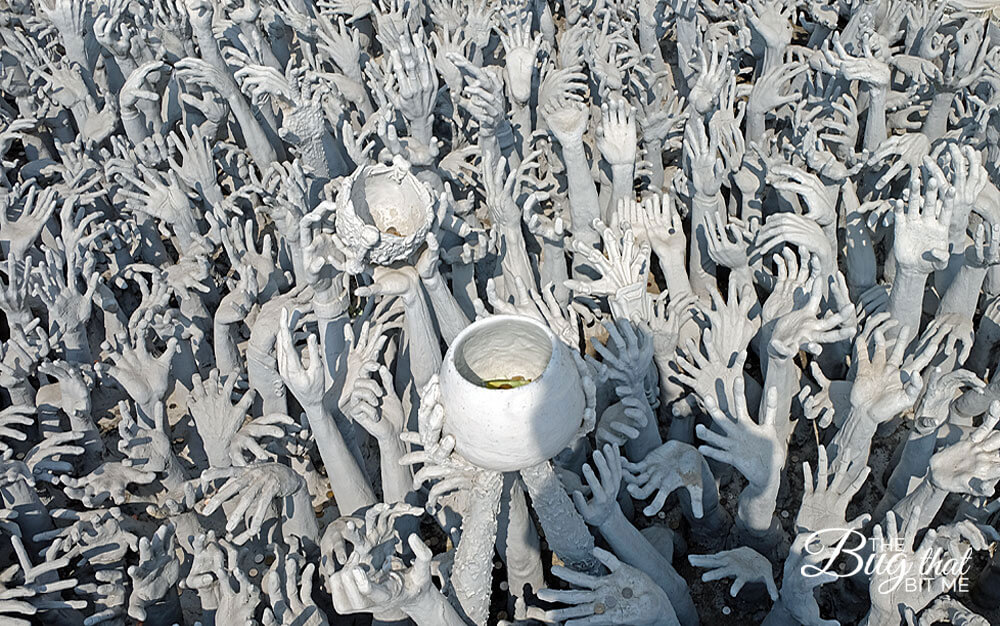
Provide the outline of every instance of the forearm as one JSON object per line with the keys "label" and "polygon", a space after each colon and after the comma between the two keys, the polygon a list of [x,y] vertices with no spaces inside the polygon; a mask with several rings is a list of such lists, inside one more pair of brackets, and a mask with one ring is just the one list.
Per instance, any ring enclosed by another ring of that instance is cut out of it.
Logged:
{"label": "forearm", "polygon": [[873,86],[868,89],[869,99],[864,140],[864,150],[874,153],[886,139],[886,108],[887,86]]}
{"label": "forearm", "polygon": [[434,327],[429,308],[425,302],[422,289],[418,282],[411,292],[403,297],[405,313],[404,318],[405,329],[410,358],[410,366],[414,384],[416,389],[422,389],[439,370],[443,361],[439,339]]}
{"label": "forearm", "polygon": [[[794,427],[794,423],[791,419],[791,408],[792,400],[798,392],[801,372],[792,358],[777,357],[769,348],[766,363],[763,368],[766,372],[764,384],[764,389],[775,389],[778,404],[775,417],[775,423],[776,429],[782,441],[788,441]],[[762,416],[765,409],[763,404],[766,400],[766,394],[762,394],[760,411]]]}
{"label": "forearm", "polygon": [[841,429],[837,431],[828,447],[829,457],[831,461],[843,455],[847,456],[843,460],[844,465],[853,460],[859,463],[859,467],[867,463],[870,452],[871,442],[877,430],[877,425],[864,409],[860,407],[852,406],[850,412]]}
{"label": "forearm", "polygon": [[175,238],[174,243],[182,257],[191,254],[193,245],[201,243],[200,228],[195,213],[195,207],[188,202],[186,209],[179,214],[179,218],[175,223],[170,224],[170,228],[174,234]]}
{"label": "forearm", "polygon": [[[161,481],[167,492],[183,490],[183,485],[188,479],[185,471],[176,454],[171,450],[167,450],[165,456],[165,466],[162,472]],[[159,401],[153,408],[151,406],[154,428],[156,423],[168,424],[166,413],[166,406],[165,402]],[[170,437],[169,426],[165,426],[166,431],[163,434]]]}
{"label": "forearm", "polygon": [[302,545],[308,550],[319,545],[320,535],[310,496],[303,479],[300,488],[285,498],[283,509],[282,533],[286,537],[293,536],[299,539]]}
{"label": "forearm", "polygon": [[[356,106],[362,120],[370,120],[376,111],[370,94],[368,90],[365,86],[365,82],[361,72],[360,66],[356,66],[357,72],[348,74],[347,79],[342,81],[342,91],[345,95],[349,94],[348,100]],[[461,93],[461,85],[459,85],[458,91],[452,93]]]}
{"label": "forearm", "polygon": [[407,494],[413,489],[413,475],[412,466],[402,464],[400,461],[406,452],[405,445],[397,438],[389,440],[379,440],[380,465],[383,495],[383,501],[388,503],[403,502]]}
{"label": "forearm", "polygon": [[533,508],[543,528],[547,529],[547,539],[551,550],[561,558],[569,568],[596,574],[600,565],[593,555],[594,539],[584,521],[567,493],[550,462],[544,462],[521,470],[521,477],[531,499]]}
{"label": "forearm", "polygon": [[252,44],[253,48],[259,50],[261,59],[263,65],[269,66],[283,73],[285,65],[280,62],[275,55],[270,43],[264,36],[256,22],[243,22],[238,26],[242,32],[249,40]]}
{"label": "forearm", "polygon": [[263,170],[278,159],[278,152],[259,121],[253,114],[249,105],[241,93],[238,86],[222,56],[216,39],[211,29],[194,28],[193,33],[198,45],[202,59],[222,73],[224,84],[215,86],[216,90],[225,97],[244,137],[247,147],[258,166]]}
{"label": "forearm", "polygon": [[988,270],[984,267],[975,267],[965,263],[959,270],[955,278],[949,286],[941,300],[938,310],[938,315],[946,313],[959,313],[970,319],[974,316],[983,284]]}
{"label": "forearm", "polygon": [[206,335],[211,331],[212,325],[212,318],[208,307],[205,302],[204,297],[211,297],[207,294],[204,295],[200,293],[192,291],[178,295],[180,313],[195,325]]}
{"label": "forearm", "polygon": [[336,501],[343,514],[351,514],[376,502],[374,492],[367,477],[348,447],[331,414],[320,405],[304,407],[315,440],[327,472]]}
{"label": "forearm", "polygon": [[[700,297],[707,298],[716,288],[715,271],[715,265],[708,253],[708,246],[704,228],[692,228],[689,251],[689,276],[693,292]],[[705,219],[708,214],[714,214],[718,217],[720,195],[709,197],[696,193],[692,201],[691,214],[691,224],[706,224]]]}
{"label": "forearm", "polygon": [[457,598],[465,614],[476,624],[485,624],[489,615],[489,588],[498,522],[498,513],[503,484],[503,474],[482,469],[476,477],[469,499],[469,506],[462,516],[462,536],[455,553],[451,581]]}
{"label": "forearm", "polygon": [[650,59],[650,64],[653,69],[658,72],[667,70],[668,68],[659,45],[659,38],[657,34],[657,26],[654,20],[648,20],[642,18],[651,16],[644,16],[640,11],[640,17],[638,26],[639,42],[640,51]]}
{"label": "forearm", "polygon": [[897,263],[895,275],[889,301],[889,310],[892,319],[899,322],[899,329],[906,328],[912,336],[919,331],[921,313],[927,274],[913,270]]}
{"label": "forearm", "polygon": [[528,505],[525,491],[515,475],[506,475],[504,483],[504,489],[500,504],[499,519],[504,520],[497,527],[496,548],[506,564],[508,587],[517,598],[523,596],[523,590],[526,584],[533,589],[545,588],[543,561],[541,551],[540,539]]}
{"label": "forearm", "polygon": [[264,126],[253,113],[249,104],[239,91],[235,82],[230,77],[227,81],[229,88],[221,90],[228,103],[233,114],[236,118],[240,131],[243,135],[248,150],[258,167],[265,170],[273,163],[279,160],[279,155],[269,135],[274,135],[273,131],[269,133],[265,132]]}
{"label": "forearm", "polygon": [[[197,190],[201,195],[205,202],[204,210],[211,211],[212,207],[220,205],[225,201],[225,197],[221,188],[217,181],[213,179],[200,181]],[[212,135],[206,135],[211,137]]]}
{"label": "forearm", "polygon": [[540,237],[541,252],[538,263],[539,284],[543,286],[553,285],[555,298],[564,307],[568,305],[569,297],[569,292],[564,283],[569,277],[565,249],[562,243],[555,243]]}
{"label": "forearm", "polygon": [[83,469],[88,472],[100,464],[104,449],[104,445],[100,433],[89,412],[85,413],[80,411],[68,411],[70,430],[84,433],[78,443],[84,448],[83,462],[87,466]]}
{"label": "forearm", "polygon": [[766,110],[758,110],[758,107],[747,106],[746,120],[747,122],[746,126],[745,141],[748,146],[752,143],[761,144],[763,140],[766,128]]}
{"label": "forearm", "polygon": [[442,593],[435,588],[430,587],[411,604],[403,610],[418,626],[468,626],[458,613],[449,603]]}
{"label": "forearm", "polygon": [[175,454],[170,450],[161,481],[168,491],[172,491],[183,488],[184,483],[189,480],[183,467]]}
{"label": "forearm", "polygon": [[27,406],[31,407],[35,406],[37,393],[29,380],[25,377],[6,389],[10,397],[12,406]]}
{"label": "forearm", "polygon": [[651,140],[643,140],[643,146],[645,153],[645,157],[650,166],[650,170],[649,177],[650,181],[649,186],[652,189],[658,189],[662,188],[666,179],[665,170],[663,162],[663,142]]}
{"label": "forearm", "polygon": [[948,124],[948,120],[954,99],[954,92],[948,91],[940,91],[933,96],[932,102],[920,132],[933,142],[940,138],[947,132]]}
{"label": "forearm", "polygon": [[92,72],[95,68],[97,59],[93,57],[98,55],[89,55],[86,42],[88,35],[86,30],[78,31],[68,24],[64,24],[61,20],[54,22],[65,52],[65,57],[69,60],[77,63],[88,72]]}
{"label": "forearm", "polygon": [[1000,327],[985,315],[980,321],[975,333],[974,341],[970,355],[965,364],[966,368],[982,376],[987,369],[996,365],[995,347],[1000,339]]}
{"label": "forearm", "polygon": [[242,371],[242,360],[238,350],[231,325],[213,322],[213,334],[215,353],[215,364],[218,369],[223,372],[237,372]]}
{"label": "forearm", "polygon": [[612,185],[610,201],[604,212],[604,222],[609,225],[612,221],[612,217],[618,205],[618,201],[634,196],[634,171],[635,169],[634,162],[626,165],[612,165]]}
{"label": "forearm", "polygon": [[350,324],[350,318],[347,312],[348,302],[346,291],[341,290],[335,278],[333,286],[325,290],[317,290],[312,301],[313,309],[316,314],[321,348],[324,355],[328,378],[331,382],[330,394],[339,400],[343,382],[343,374],[346,370],[347,345],[345,339],[345,327]]}
{"label": "forearm", "polygon": [[126,135],[133,145],[137,146],[148,137],[149,133],[143,114],[137,110],[127,107],[122,107],[120,113],[122,122]]}
{"label": "forearm", "polygon": [[970,419],[979,416],[986,412],[993,401],[1000,399],[1000,377],[994,376],[984,389],[973,388],[966,390],[952,405],[951,409],[958,418]]}
{"label": "forearm", "polygon": [[468,319],[472,319],[476,315],[474,302],[479,298],[476,282],[475,269],[475,263],[471,262],[466,263],[460,260],[452,264],[450,274],[451,292]]}
{"label": "forearm", "polygon": [[917,528],[923,528],[928,526],[937,514],[949,492],[933,486],[930,476],[930,472],[928,468],[927,473],[914,489],[895,505],[892,509],[901,526],[908,523],[911,518],[919,511],[919,521],[915,521]]}
{"label": "forearm", "polygon": [[679,298],[692,292],[691,282],[686,267],[686,262],[684,256],[684,249],[666,246],[654,240],[650,242],[665,280],[666,286],[671,299]]}
{"label": "forearm", "polygon": [[461,308],[439,272],[435,270],[432,276],[422,281],[429,297],[437,319],[439,329],[444,340],[449,345],[465,327],[469,325],[470,321]]}
{"label": "forearm", "polygon": [[138,238],[140,242],[139,249],[140,258],[147,263],[158,266],[169,265],[172,259],[167,252],[156,221],[149,215],[136,212],[135,217],[137,224]]}
{"label": "forearm", "polygon": [[87,337],[86,328],[86,322],[73,328],[67,328],[63,329],[62,343],[65,351],[65,356],[66,360],[72,363],[92,363],[91,351]]}
{"label": "forearm", "polygon": [[937,438],[937,428],[928,432],[912,431],[904,445],[901,457],[891,474],[883,500],[887,508],[902,499],[908,494],[912,480],[923,475],[934,452]]}
{"label": "forearm", "polygon": [[766,45],[764,52],[764,57],[762,61],[761,70],[757,75],[758,77],[763,76],[774,69],[779,65],[784,62],[785,45],[774,47]]}
{"label": "forearm", "polygon": [[[865,215],[849,210],[845,220],[844,233],[844,240],[846,245],[845,264],[845,277],[852,294],[858,295],[876,284],[878,267],[870,232],[865,221]],[[848,195],[853,196],[854,200],[853,204],[857,204],[856,195],[844,193],[845,202],[849,202]]]}
{"label": "forearm", "polygon": [[296,235],[293,239],[282,233],[279,239],[279,266],[287,271],[290,263],[290,269],[294,278],[294,285],[300,285],[307,284],[309,276],[306,272],[300,243]]}
{"label": "forearm", "polygon": [[192,31],[193,38],[198,45],[198,50],[201,58],[215,68],[228,75],[230,72],[229,68],[222,56],[218,42],[211,27],[206,28],[194,27]]}
{"label": "forearm", "polygon": [[518,278],[527,286],[535,284],[534,275],[521,228],[520,221],[513,224],[500,226],[502,249],[501,266],[509,291],[513,292],[513,286]]}
{"label": "forearm", "polygon": [[697,22],[697,12],[693,10],[687,10],[678,15],[676,25],[677,49],[677,62],[684,80],[677,83],[689,89],[690,85],[685,82],[691,79],[694,73],[692,62],[695,57],[694,51],[697,46],[700,35],[699,26]]}
{"label": "forearm", "polygon": [[616,509],[599,528],[602,535],[618,558],[624,562],[642,571],[655,581],[668,596],[681,624],[688,625],[698,624],[698,617],[686,582],[677,572],[669,561],[629,522],[620,509]]}
{"label": "forearm", "polygon": [[418,141],[424,146],[429,146],[433,145],[433,116],[429,114],[425,116],[421,116],[411,119],[407,118],[408,125],[410,136]]}
{"label": "forearm", "polygon": [[780,475],[775,475],[765,485],[758,485],[748,484],[740,494],[738,501],[737,516],[737,524],[740,529],[764,541],[774,532],[774,515],[780,480]]}
{"label": "forearm", "polygon": [[264,415],[279,413],[284,414],[288,412],[288,408],[283,381],[277,369],[277,361],[266,352],[254,346],[252,339],[247,348],[246,362],[249,386],[256,392],[261,401]]}
{"label": "forearm", "polygon": [[600,217],[599,197],[597,191],[586,156],[582,141],[574,144],[562,146],[562,155],[566,173],[573,235],[589,245],[598,243],[598,234],[593,230],[592,221]]}
{"label": "forearm", "polygon": [[[349,175],[355,168],[348,155],[342,140],[336,138],[322,127],[317,134],[318,138],[314,139],[311,143],[316,144],[314,148],[310,150],[309,155],[312,161],[309,165],[318,176],[328,176],[332,178]],[[303,159],[307,156],[304,150],[302,152]]]}
{"label": "forearm", "polygon": [[[785,607],[786,603],[784,597],[780,597],[774,604],[762,623],[762,626],[798,626],[800,622],[794,618],[790,611]],[[791,601],[798,602],[798,598]]]}
{"label": "forearm", "polygon": [[703,458],[701,462],[702,506],[703,513],[701,518],[695,517],[689,507],[685,507],[683,511],[691,527],[693,536],[703,543],[710,543],[716,541],[727,534],[732,522],[730,515],[721,504],[718,487],[708,462]]}

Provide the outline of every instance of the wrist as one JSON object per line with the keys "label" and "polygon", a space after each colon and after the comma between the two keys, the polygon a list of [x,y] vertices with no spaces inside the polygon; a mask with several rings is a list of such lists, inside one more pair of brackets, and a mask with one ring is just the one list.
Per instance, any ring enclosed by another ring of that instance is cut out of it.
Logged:
{"label": "wrist", "polygon": [[[284,499],[284,514],[288,516],[283,526],[283,533],[305,540],[304,544],[308,547],[318,545],[320,538],[319,529],[313,509],[310,495],[306,489],[304,479],[299,477],[297,488]],[[291,515],[287,514],[291,506]]]}
{"label": "wrist", "polygon": [[429,290],[434,290],[440,288],[443,284],[443,280],[439,272],[436,268],[426,275],[421,274],[420,278],[425,287]]}
{"label": "wrist", "polygon": [[863,437],[869,440],[874,436],[880,422],[879,418],[865,408],[856,405],[852,403],[850,413],[847,418],[846,422],[852,423],[854,427],[855,439]]}
{"label": "wrist", "polygon": [[684,267],[685,260],[686,246],[683,241],[677,239],[677,245],[672,241],[667,240],[651,232],[650,237],[650,245],[653,251],[662,263],[667,262],[670,266]]}
{"label": "wrist", "polygon": [[410,308],[420,303],[418,300],[420,296],[421,282],[420,278],[414,271],[413,274],[409,276],[409,285],[407,289],[400,297],[401,300],[405,308]]}
{"label": "wrist", "polygon": [[606,518],[597,525],[602,535],[606,538],[620,535],[620,530],[624,525],[631,524],[622,511],[620,506],[616,503]]}
{"label": "wrist", "polygon": [[80,326],[65,328],[62,332],[62,343],[69,349],[78,349],[83,347],[86,343],[86,334],[85,327],[87,319]]}
{"label": "wrist", "polygon": [[785,45],[765,45],[762,75],[770,71],[778,65],[783,62]]}
{"label": "wrist", "polygon": [[313,309],[317,316],[321,320],[328,320],[335,319],[344,314],[348,307],[348,296],[347,291],[341,288],[341,283],[335,278],[328,289],[316,290],[312,301]]}
{"label": "wrist", "polygon": [[169,490],[181,487],[186,481],[187,477],[182,466],[172,451],[169,450],[166,461],[166,466],[164,470],[164,477],[162,480],[163,485]]}
{"label": "wrist", "polygon": [[436,596],[440,596],[436,589],[431,586],[426,586],[417,593],[402,609],[406,614],[416,621],[418,620],[414,615],[425,617],[433,614],[435,608],[438,604]]}
{"label": "wrist", "polygon": [[419,141],[425,146],[429,148],[433,143],[432,119],[432,115],[428,113],[419,115],[409,120],[411,133],[412,137]]}
{"label": "wrist", "polygon": [[748,284],[752,285],[753,281],[753,274],[747,262],[734,268],[731,268],[730,281],[735,280],[740,284]]}
{"label": "wrist", "polygon": [[391,433],[377,437],[377,442],[383,464],[387,460],[400,458],[407,453],[406,446],[399,437],[400,433],[393,431]]}
{"label": "wrist", "polygon": [[131,101],[126,103],[120,103],[119,114],[124,123],[139,119],[142,114],[135,106],[136,103]]}
{"label": "wrist", "polygon": [[433,585],[428,584],[415,595],[411,601],[401,608],[418,626],[455,626],[464,625],[464,621],[462,620],[440,592]]}
{"label": "wrist", "polygon": [[947,416],[943,419],[928,415],[914,416],[913,425],[908,439],[913,440],[919,439],[933,435],[937,432],[942,425],[948,421]]}
{"label": "wrist", "polygon": [[[886,105],[888,84],[879,83],[865,83],[869,98],[870,106],[876,106],[884,108]],[[888,80],[888,73],[886,76]]]}
{"label": "wrist", "polygon": [[[936,479],[933,463],[929,463],[925,480],[918,487],[923,487],[922,491],[943,493],[948,494],[949,490],[938,483]],[[914,489],[915,494],[919,489]]]}
{"label": "wrist", "polygon": [[634,166],[634,156],[633,159],[626,163],[611,163],[612,177],[613,181],[631,182]]}
{"label": "wrist", "polygon": [[906,262],[898,257],[900,256],[893,254],[896,261],[896,273],[894,281],[894,287],[902,280],[923,280],[931,273],[931,269],[926,269]]}
{"label": "wrist", "polygon": [[738,504],[738,519],[745,530],[754,535],[765,535],[771,532],[775,521],[774,514],[780,482],[780,473],[772,473],[771,477],[765,484],[759,485],[751,483],[744,488],[739,497]]}
{"label": "wrist", "polygon": [[[766,350],[767,354],[767,365],[769,372],[771,367],[787,367],[793,364],[794,355],[787,355],[780,352],[774,347],[774,337],[773,332],[768,338]],[[799,350],[796,350],[796,355]]]}
{"label": "wrist", "polygon": [[575,157],[580,158],[586,158],[585,151],[583,143],[582,136],[579,137],[575,136],[569,137],[557,137],[560,143],[564,160]]}
{"label": "wrist", "polygon": [[206,458],[210,468],[228,468],[232,466],[232,462],[229,453],[229,442],[220,441],[216,439],[203,437],[203,446]]}
{"label": "wrist", "polygon": [[692,197],[692,212],[698,212],[697,217],[704,219],[704,216],[714,211],[719,211],[718,193],[707,194],[697,190]]}

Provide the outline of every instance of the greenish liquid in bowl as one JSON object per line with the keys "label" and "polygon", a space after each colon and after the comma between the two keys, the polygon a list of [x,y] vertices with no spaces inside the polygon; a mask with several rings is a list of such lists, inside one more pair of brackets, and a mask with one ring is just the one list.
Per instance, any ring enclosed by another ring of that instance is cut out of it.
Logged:
{"label": "greenish liquid in bowl", "polygon": [[519,375],[506,379],[495,379],[484,381],[483,386],[490,389],[511,389],[520,387],[529,384],[532,380]]}

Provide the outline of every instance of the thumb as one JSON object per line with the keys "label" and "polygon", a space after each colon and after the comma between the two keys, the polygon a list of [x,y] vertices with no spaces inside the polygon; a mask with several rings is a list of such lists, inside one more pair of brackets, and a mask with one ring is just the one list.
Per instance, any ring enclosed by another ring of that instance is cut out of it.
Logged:
{"label": "thumb", "polygon": [[179,343],[177,338],[171,337],[168,341],[164,353],[159,357],[159,361],[164,364],[168,364],[179,350]]}

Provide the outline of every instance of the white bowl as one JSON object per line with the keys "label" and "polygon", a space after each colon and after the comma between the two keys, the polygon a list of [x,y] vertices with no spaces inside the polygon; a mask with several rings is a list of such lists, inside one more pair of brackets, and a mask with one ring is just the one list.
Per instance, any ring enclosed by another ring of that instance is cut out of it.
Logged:
{"label": "white bowl", "polygon": [[[445,357],[439,378],[444,417],[443,433],[455,436],[457,453],[477,466],[494,471],[515,471],[536,465],[555,456],[570,443],[582,423],[586,402],[581,379],[572,355],[566,345],[544,324],[531,318],[511,315],[498,315],[471,324],[455,339]],[[519,376],[531,381],[518,387],[503,389],[486,387],[486,381],[509,380]]]}

